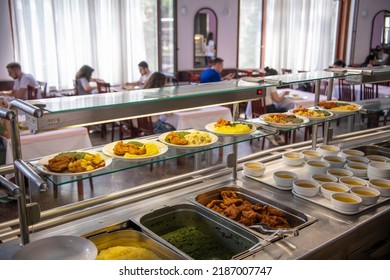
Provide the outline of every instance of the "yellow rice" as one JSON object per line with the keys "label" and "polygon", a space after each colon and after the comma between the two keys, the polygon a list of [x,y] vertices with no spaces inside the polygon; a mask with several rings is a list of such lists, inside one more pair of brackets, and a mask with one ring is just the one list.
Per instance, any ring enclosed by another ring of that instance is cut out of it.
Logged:
{"label": "yellow rice", "polygon": [[129,246],[115,246],[107,249],[101,250],[96,258],[98,260],[159,260],[159,258],[156,254],[149,250],[145,248]]}

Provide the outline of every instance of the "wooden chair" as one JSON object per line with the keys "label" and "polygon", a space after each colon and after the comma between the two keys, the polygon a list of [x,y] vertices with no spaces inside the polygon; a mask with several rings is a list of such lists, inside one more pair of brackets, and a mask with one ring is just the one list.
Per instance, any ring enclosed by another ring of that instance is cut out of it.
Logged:
{"label": "wooden chair", "polygon": [[189,84],[196,84],[200,83],[200,75],[195,74],[191,72],[188,72],[188,78]]}
{"label": "wooden chair", "polygon": [[33,100],[38,99],[38,87],[36,87],[28,85],[27,89],[28,95],[28,100]]}
{"label": "wooden chair", "polygon": [[292,72],[292,70],[290,69],[282,68],[282,70],[281,68],[282,74],[291,74]]}
{"label": "wooden chair", "polygon": [[138,135],[139,137],[147,135],[151,135],[154,134],[153,124],[152,119],[151,117],[140,117],[142,118],[137,118],[137,125]]}
{"label": "wooden chair", "polygon": [[366,99],[371,99],[378,98],[378,92],[375,92],[374,85],[375,84],[363,84],[363,94],[362,92],[361,100]]}
{"label": "wooden chair", "polygon": [[339,96],[338,100],[343,101],[351,102],[355,101],[355,89],[354,85],[348,83],[343,79],[339,79]]}
{"label": "wooden chair", "polygon": [[111,92],[111,87],[110,83],[102,82],[96,82],[97,86],[98,93],[106,93]]}

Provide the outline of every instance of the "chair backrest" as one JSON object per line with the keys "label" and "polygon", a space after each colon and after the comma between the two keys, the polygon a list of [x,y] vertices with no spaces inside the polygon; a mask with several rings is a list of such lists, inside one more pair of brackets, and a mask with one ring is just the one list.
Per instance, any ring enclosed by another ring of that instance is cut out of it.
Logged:
{"label": "chair backrest", "polygon": [[267,113],[265,98],[262,98],[252,101],[252,117],[257,117],[259,116]]}
{"label": "chair backrest", "polygon": [[350,84],[346,82],[342,79],[339,79],[339,97],[338,99],[342,101],[346,101],[348,102],[355,101],[355,90],[354,85]]}
{"label": "chair backrest", "polygon": [[97,82],[97,87],[98,93],[104,93],[111,92],[110,83],[102,82]]}
{"label": "chair backrest", "polygon": [[38,88],[30,85],[29,84],[27,88],[28,96],[28,100],[31,100],[38,99]]}
{"label": "chair backrest", "polygon": [[138,132],[139,136],[155,134],[154,133],[152,118],[150,117],[140,117],[142,118],[137,118],[137,124]]}
{"label": "chair backrest", "polygon": [[199,83],[200,81],[200,75],[195,74],[191,72],[188,72],[188,80],[190,84],[195,83]]}
{"label": "chair backrest", "polygon": [[375,96],[374,85],[375,84],[363,84],[363,94],[362,98],[365,99],[371,99],[376,98]]}
{"label": "chair backrest", "polygon": [[39,81],[37,81],[38,84],[40,89],[42,98],[47,98],[47,82]]}
{"label": "chair backrest", "polygon": [[78,82],[75,78],[73,81],[74,89],[74,91],[75,95],[79,95],[78,84]]}
{"label": "chair backrest", "polygon": [[[328,81],[322,80],[321,79],[320,86],[320,94],[323,95],[327,95]],[[315,84],[314,82],[312,86],[313,88],[313,93],[315,93]]]}
{"label": "chair backrest", "polygon": [[282,70],[281,68],[282,74],[291,74],[292,72],[292,70],[290,69],[282,68]]}

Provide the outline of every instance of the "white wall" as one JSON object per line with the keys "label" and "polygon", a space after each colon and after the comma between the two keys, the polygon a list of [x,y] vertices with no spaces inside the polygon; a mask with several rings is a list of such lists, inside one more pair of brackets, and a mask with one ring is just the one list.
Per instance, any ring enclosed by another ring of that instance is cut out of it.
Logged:
{"label": "white wall", "polygon": [[[211,8],[216,13],[218,21],[217,28],[217,56],[224,59],[224,68],[236,68],[237,55],[238,13],[238,0],[195,0],[178,0],[177,3],[178,19],[177,23],[178,27],[177,33],[178,47],[178,71],[193,69],[194,59],[193,43],[194,23],[195,13],[202,8]],[[182,14],[185,9],[186,13]]]}
{"label": "white wall", "polygon": [[354,51],[353,63],[359,64],[363,62],[365,58],[369,53],[370,49],[370,45],[371,27],[373,18],[378,11],[383,10],[390,10],[390,0],[359,0],[358,3],[357,22],[356,29],[355,52]]}
{"label": "white wall", "polygon": [[7,68],[6,70],[6,65],[11,62],[14,61],[12,41],[10,21],[9,12],[8,1],[0,1],[0,80],[12,80],[8,75]]}

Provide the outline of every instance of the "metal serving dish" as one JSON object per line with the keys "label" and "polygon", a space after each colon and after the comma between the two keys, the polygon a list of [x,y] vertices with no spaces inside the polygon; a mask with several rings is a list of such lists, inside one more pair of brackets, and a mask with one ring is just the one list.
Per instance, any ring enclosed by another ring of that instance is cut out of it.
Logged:
{"label": "metal serving dish", "polygon": [[390,158],[390,141],[386,141],[384,142],[383,142],[372,145],[361,146],[353,148],[354,149],[359,150],[365,153],[365,155],[378,155],[385,156]]}
{"label": "metal serving dish", "polygon": [[[269,205],[282,211],[284,217],[288,222],[291,227],[289,228],[301,229],[315,222],[316,218],[302,212],[286,206],[275,201],[269,199],[263,196],[253,193],[243,188],[236,186],[225,186],[227,187],[222,187],[209,191],[205,193],[195,194],[193,197],[189,197],[188,200],[206,209],[225,219],[229,219],[229,220],[254,232],[263,238],[268,235],[252,230],[245,226],[207,207],[206,205],[213,200],[218,200],[222,199],[220,195],[221,191],[234,191],[238,196],[240,198],[247,200],[252,203],[255,204],[259,203],[265,205]],[[279,238],[275,238],[273,241]]]}
{"label": "metal serving dish", "polygon": [[116,246],[128,246],[139,247],[147,249],[151,251],[157,255],[160,259],[164,260],[177,259],[185,259],[184,257],[171,249],[165,246],[154,240],[150,237],[141,232],[134,230],[122,230],[113,232],[105,233],[96,236],[90,237],[89,240],[93,242],[96,246],[99,252],[105,249]]}
{"label": "metal serving dish", "polygon": [[[162,243],[183,254],[190,259],[231,259],[236,255],[246,251],[254,246],[259,244],[260,240],[256,235],[242,227],[231,222],[202,208],[189,204],[178,204],[180,205],[168,206],[154,211],[141,217],[138,222],[144,231]],[[167,234],[177,233],[177,230],[182,230],[186,233],[180,234],[180,242],[183,246],[176,247],[161,237]],[[196,235],[186,230],[190,228],[195,229],[203,234],[201,235]],[[197,238],[193,244],[188,237],[197,237],[202,235],[202,238]],[[207,235],[207,238],[203,238],[203,235]],[[226,253],[222,257],[222,252]],[[184,235],[185,239],[181,239]]]}

